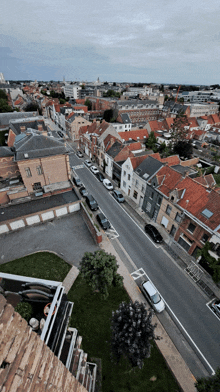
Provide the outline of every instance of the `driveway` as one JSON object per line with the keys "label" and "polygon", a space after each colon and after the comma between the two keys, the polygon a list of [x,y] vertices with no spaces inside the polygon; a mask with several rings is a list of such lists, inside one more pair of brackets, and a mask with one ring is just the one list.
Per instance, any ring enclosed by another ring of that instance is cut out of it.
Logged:
{"label": "driveway", "polygon": [[28,227],[15,232],[11,232],[0,236],[0,264],[40,251],[53,251],[70,264],[74,264],[77,268],[85,252],[93,252],[99,248],[94,241],[79,211],[75,213],[40,225],[32,227]]}

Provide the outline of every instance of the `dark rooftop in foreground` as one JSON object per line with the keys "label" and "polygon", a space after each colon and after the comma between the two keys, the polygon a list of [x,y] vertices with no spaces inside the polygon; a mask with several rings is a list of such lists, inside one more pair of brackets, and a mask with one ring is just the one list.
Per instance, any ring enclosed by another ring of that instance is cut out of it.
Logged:
{"label": "dark rooftop in foreground", "polygon": [[27,215],[40,212],[48,209],[61,206],[65,204],[74,202],[78,200],[76,193],[72,191],[61,193],[56,195],[44,197],[39,199],[21,203],[21,204],[10,205],[5,207],[0,208],[0,222],[2,222],[13,219],[21,217]]}

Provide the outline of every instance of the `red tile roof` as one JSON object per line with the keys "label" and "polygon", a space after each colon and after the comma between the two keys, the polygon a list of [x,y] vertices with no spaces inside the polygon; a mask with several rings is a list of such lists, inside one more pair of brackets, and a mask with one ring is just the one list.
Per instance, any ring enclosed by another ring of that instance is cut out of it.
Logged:
{"label": "red tile roof", "polygon": [[196,118],[195,117],[192,117],[188,118],[190,130],[191,128],[195,128],[199,127],[199,125]]}
{"label": "red tile roof", "polygon": [[212,187],[216,185],[216,182],[212,174],[209,174],[207,175],[194,178],[195,181],[201,184],[206,187]]}
{"label": "red tile roof", "polygon": [[130,157],[130,160],[134,171],[148,156],[149,155],[147,155],[143,155],[145,156],[135,157]]}
{"label": "red tile roof", "polygon": [[177,187],[177,185],[182,179],[182,175],[174,170],[168,166],[163,166],[158,172],[156,176],[158,181],[159,185],[158,189],[166,196],[169,196],[170,192]]}
{"label": "red tile roof", "polygon": [[[120,137],[124,140],[126,141],[130,140],[128,139],[130,138],[134,140],[139,140],[137,139],[139,136],[140,140],[142,140],[147,139],[149,136],[148,131],[146,129],[142,129],[140,130],[136,130],[125,132],[119,132]],[[145,136],[146,138],[143,137]]]}
{"label": "red tile roof", "polygon": [[140,150],[142,149],[142,146],[140,142],[135,142],[137,143],[132,143],[128,145],[128,147],[131,151]]}

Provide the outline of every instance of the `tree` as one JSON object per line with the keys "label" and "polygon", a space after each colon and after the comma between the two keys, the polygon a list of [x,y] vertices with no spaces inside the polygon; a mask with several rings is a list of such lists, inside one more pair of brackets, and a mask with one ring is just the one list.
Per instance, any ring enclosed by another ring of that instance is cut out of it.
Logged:
{"label": "tree", "polygon": [[103,119],[107,122],[115,122],[118,116],[118,110],[116,109],[107,109],[109,110],[105,110],[103,115]]}
{"label": "tree", "polygon": [[149,136],[146,142],[146,147],[150,149],[153,149],[153,151],[156,147],[156,143],[157,141],[153,131],[151,131]]}
{"label": "tree", "polygon": [[34,102],[34,101],[30,103],[25,107],[25,111],[27,112],[38,111],[41,116],[42,114],[42,110],[37,103],[38,102]]}
{"label": "tree", "polygon": [[154,336],[154,332],[156,325],[152,325],[153,311],[146,309],[144,304],[137,301],[129,303],[122,302],[119,306],[118,310],[112,312],[111,327],[112,332],[111,345],[112,359],[116,359],[117,363],[119,362],[121,356],[124,355],[129,361],[133,368],[137,366],[141,369],[143,366],[143,359],[150,357],[151,347],[151,339],[160,339]]}
{"label": "tree", "polygon": [[85,105],[89,108],[87,109],[90,110],[92,109],[92,102],[88,99],[86,99],[85,101]]}
{"label": "tree", "polygon": [[208,242],[206,242],[206,243],[202,249],[198,249],[196,255],[196,257],[201,256],[201,258],[199,262],[203,268],[204,268],[211,274],[213,279],[215,283],[218,283],[220,280],[220,258],[216,259],[210,255],[209,250],[212,250],[212,243]]}
{"label": "tree", "polygon": [[189,130],[189,122],[187,116],[183,114],[179,114],[174,120],[171,131],[171,138],[174,145],[177,144],[178,141],[184,141],[188,138]]}
{"label": "tree", "polygon": [[89,252],[85,253],[80,263],[80,271],[83,277],[86,281],[88,285],[92,287],[93,290],[98,290],[102,295],[105,300],[109,296],[108,289],[112,286],[122,286],[123,282],[123,277],[117,273],[118,266],[116,262],[115,256],[109,254],[102,250],[100,250],[93,253]]}
{"label": "tree", "polygon": [[214,375],[210,377],[205,377],[198,379],[195,385],[197,389],[198,392],[219,392],[220,390],[220,368],[217,368],[215,375]]}
{"label": "tree", "polygon": [[191,141],[183,141],[179,140],[174,146],[173,148],[173,152],[182,156],[186,158],[191,158],[191,157],[193,153],[193,149]]}

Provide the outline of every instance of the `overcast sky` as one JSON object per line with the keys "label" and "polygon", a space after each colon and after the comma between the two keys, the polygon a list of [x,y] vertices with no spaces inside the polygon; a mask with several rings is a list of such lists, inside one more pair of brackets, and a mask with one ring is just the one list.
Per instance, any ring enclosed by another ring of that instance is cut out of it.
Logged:
{"label": "overcast sky", "polygon": [[99,77],[101,81],[153,82],[158,83],[197,84],[211,84],[220,83],[219,77],[220,61],[220,0],[155,0],[151,1],[141,0],[92,0],[61,0],[2,0],[0,11],[0,72],[3,72],[5,79],[61,80],[94,81]]}

